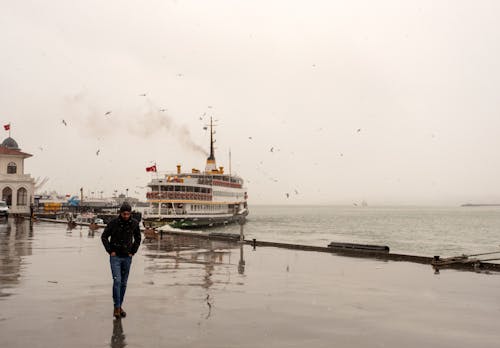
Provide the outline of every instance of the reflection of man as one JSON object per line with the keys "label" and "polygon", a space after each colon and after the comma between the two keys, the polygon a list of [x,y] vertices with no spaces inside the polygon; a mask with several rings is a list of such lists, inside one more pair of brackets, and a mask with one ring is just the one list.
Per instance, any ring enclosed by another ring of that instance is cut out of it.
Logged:
{"label": "reflection of man", "polygon": [[124,348],[127,344],[125,340],[125,334],[124,334],[121,320],[114,320],[113,323],[113,332],[111,338],[110,347],[113,348]]}
{"label": "reflection of man", "polygon": [[137,252],[141,241],[139,222],[131,217],[131,206],[125,201],[120,208],[120,215],[108,223],[101,237],[102,242],[106,250],[110,255],[110,262],[113,279],[113,294],[114,308],[113,315],[118,319],[126,316],[126,312],[122,309],[122,305],[126,290],[128,277],[133,255]]}

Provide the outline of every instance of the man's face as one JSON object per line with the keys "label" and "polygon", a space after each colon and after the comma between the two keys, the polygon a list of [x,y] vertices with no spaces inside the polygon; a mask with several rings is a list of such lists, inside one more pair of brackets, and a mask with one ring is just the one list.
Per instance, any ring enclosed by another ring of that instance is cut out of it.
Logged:
{"label": "man's face", "polygon": [[132,212],[125,211],[123,212],[120,213],[120,214],[123,220],[127,220],[130,219],[131,213]]}

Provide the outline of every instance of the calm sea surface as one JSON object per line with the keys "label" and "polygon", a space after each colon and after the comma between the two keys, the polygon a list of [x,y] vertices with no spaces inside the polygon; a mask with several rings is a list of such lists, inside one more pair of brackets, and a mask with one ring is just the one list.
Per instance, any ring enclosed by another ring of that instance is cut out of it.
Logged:
{"label": "calm sea surface", "polygon": [[[331,241],[379,244],[389,245],[391,252],[430,256],[482,252],[500,250],[500,207],[356,207],[334,206],[278,206],[250,206],[250,215],[244,228],[245,238],[261,240],[322,246],[328,245]],[[233,225],[214,229],[218,231],[239,233],[239,226]]]}

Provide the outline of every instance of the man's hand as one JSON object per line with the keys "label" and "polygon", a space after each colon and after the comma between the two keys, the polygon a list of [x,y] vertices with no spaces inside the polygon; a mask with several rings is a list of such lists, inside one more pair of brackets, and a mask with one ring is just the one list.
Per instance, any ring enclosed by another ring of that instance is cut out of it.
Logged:
{"label": "man's hand", "polygon": [[115,253],[114,251],[110,253],[110,256],[116,256],[116,251]]}
{"label": "man's hand", "polygon": [[131,258],[134,254],[131,253],[128,254]]}

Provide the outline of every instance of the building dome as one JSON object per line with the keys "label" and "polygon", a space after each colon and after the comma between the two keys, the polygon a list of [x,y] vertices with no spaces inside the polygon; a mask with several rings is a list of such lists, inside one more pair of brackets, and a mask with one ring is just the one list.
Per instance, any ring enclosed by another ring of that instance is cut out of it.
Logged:
{"label": "building dome", "polygon": [[1,145],[7,148],[14,150],[20,150],[20,149],[17,143],[13,138],[9,137],[3,141]]}

